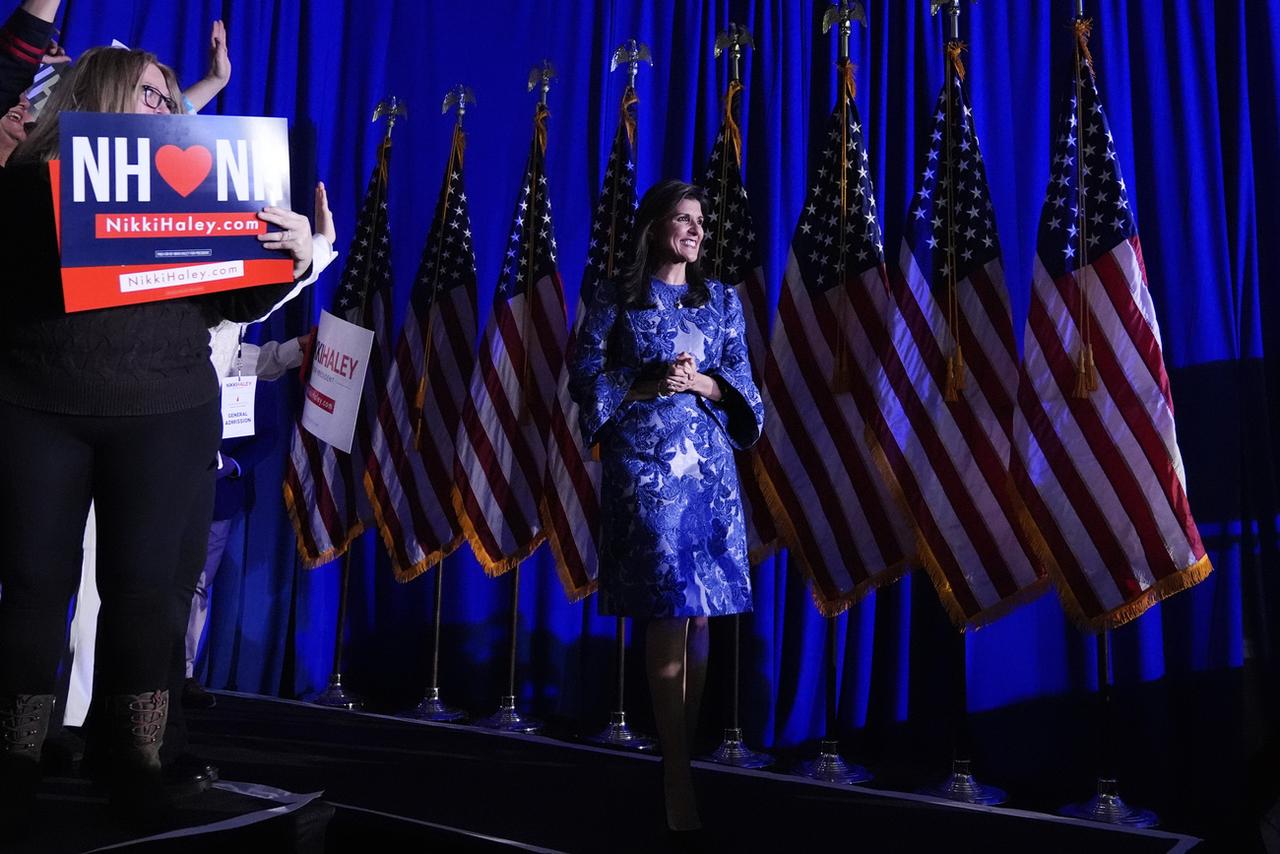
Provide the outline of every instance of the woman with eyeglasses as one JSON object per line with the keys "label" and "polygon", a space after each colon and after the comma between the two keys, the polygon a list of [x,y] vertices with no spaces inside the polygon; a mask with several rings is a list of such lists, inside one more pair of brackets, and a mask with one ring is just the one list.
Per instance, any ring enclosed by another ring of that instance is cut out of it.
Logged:
{"label": "woman with eyeglasses", "polygon": [[665,808],[670,831],[692,831],[700,827],[690,771],[690,753],[706,671],[709,617],[750,611],[751,597],[744,517],[733,451],[751,446],[760,434],[764,410],[749,368],[743,311],[733,288],[702,273],[704,192],[689,183],[667,179],[646,192],[637,210],[631,262],[615,282],[603,282],[594,293],[571,355],[571,392],[577,404],[585,444],[599,443],[602,467],[599,603],[601,614],[646,618],[645,658],[663,764]]}
{"label": "woman with eyeglasses", "polygon": [[[260,316],[292,289],[294,281],[216,294],[69,314],[63,306],[48,164],[59,153],[58,114],[63,111],[169,113],[182,98],[170,71],[146,51],[101,48],[88,51],[65,73],[34,126],[0,173],[0,246],[11,261],[0,326],[0,829],[9,833],[29,815],[42,744],[48,726],[69,601],[80,577],[80,538],[90,500],[96,507],[99,529],[98,583],[102,599],[98,640],[98,674],[110,736],[108,758],[112,805],[135,822],[150,826],[168,809],[158,756],[167,717],[166,677],[174,632],[173,579],[184,525],[198,496],[211,493],[222,424],[218,381],[209,359],[208,328],[223,319],[248,320]],[[0,33],[0,110],[16,103],[40,59],[26,56],[25,46],[47,44],[57,0],[27,0]],[[270,229],[258,237],[265,247],[290,253],[295,281],[311,267],[312,233],[306,217],[270,206],[258,214]]]}

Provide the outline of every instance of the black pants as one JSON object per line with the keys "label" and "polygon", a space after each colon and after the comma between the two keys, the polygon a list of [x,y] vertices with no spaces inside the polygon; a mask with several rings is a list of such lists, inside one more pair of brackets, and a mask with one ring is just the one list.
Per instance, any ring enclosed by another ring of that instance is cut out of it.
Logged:
{"label": "black pants", "polygon": [[176,628],[175,579],[183,538],[198,500],[212,493],[213,465],[221,434],[220,408],[217,399],[199,407],[165,415],[117,417],[65,416],[0,404],[0,694],[53,694],[57,663],[65,641],[67,611],[80,577],[82,535],[90,499],[96,503],[99,548],[97,579],[102,602],[98,627],[96,683],[107,694],[134,694],[166,687]]}

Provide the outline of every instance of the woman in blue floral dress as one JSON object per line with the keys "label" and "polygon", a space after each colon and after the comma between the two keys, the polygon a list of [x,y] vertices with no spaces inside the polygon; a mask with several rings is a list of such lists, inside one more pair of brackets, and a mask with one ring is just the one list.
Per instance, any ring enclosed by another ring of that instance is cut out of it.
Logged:
{"label": "woman in blue floral dress", "polygon": [[687,183],[668,179],[649,189],[637,210],[633,264],[614,282],[601,284],[593,296],[572,355],[571,388],[586,445],[599,443],[602,466],[602,533],[599,550],[600,613],[648,618],[645,638],[646,662],[664,765],[664,785],[668,825],[676,831],[699,827],[689,766],[689,748],[705,678],[708,641],[707,617],[748,612],[751,598],[744,518],[733,451],[750,447],[759,435],[764,413],[750,372],[742,310],[734,289],[704,277],[699,266],[703,240],[702,190]]}

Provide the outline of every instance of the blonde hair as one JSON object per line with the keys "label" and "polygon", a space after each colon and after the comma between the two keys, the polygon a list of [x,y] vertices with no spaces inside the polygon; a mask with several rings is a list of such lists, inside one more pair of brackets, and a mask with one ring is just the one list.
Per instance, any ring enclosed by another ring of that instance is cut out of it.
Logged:
{"label": "blonde hair", "polygon": [[63,75],[61,82],[56,86],[24,142],[19,145],[12,155],[13,162],[28,162],[55,159],[59,153],[59,130],[58,115],[65,111],[108,112],[132,112],[136,97],[135,88],[148,65],[153,64],[159,68],[169,85],[171,98],[180,103],[182,96],[178,89],[174,73],[151,52],[109,47],[95,47],[83,53]]}

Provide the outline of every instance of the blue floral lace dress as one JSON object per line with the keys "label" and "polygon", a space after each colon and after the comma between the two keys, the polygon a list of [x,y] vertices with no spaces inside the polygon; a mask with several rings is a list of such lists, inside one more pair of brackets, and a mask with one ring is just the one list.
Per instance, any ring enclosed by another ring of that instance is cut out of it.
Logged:
{"label": "blue floral lace dress", "polygon": [[[601,537],[599,548],[599,611],[604,615],[650,617],[719,616],[751,610],[751,594],[744,518],[733,451],[750,447],[760,435],[764,409],[750,373],[742,309],[734,289],[710,280],[710,301],[696,309],[680,303],[687,286],[651,281],[651,308],[623,309],[614,286],[603,282],[597,289],[575,343],[571,366],[571,393],[577,405],[585,444],[599,442],[602,466]],[[625,400],[634,381],[660,378],[681,351],[694,355],[699,371],[717,379],[723,395],[717,403],[689,391],[649,400]]]}

